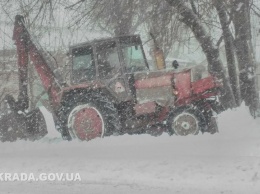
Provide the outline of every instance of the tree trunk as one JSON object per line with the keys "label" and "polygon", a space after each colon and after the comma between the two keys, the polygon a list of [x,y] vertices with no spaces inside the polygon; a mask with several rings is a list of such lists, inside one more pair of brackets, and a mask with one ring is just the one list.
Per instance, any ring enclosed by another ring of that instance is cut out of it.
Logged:
{"label": "tree trunk", "polygon": [[233,21],[235,29],[235,44],[237,51],[239,66],[240,73],[241,91],[242,98],[245,102],[251,109],[256,110],[258,105],[259,97],[258,98],[257,82],[256,78],[255,73],[256,66],[254,58],[254,52],[251,45],[252,43],[250,17],[250,9],[248,0],[234,0],[234,10]]}
{"label": "tree trunk", "polygon": [[235,50],[234,39],[229,27],[229,21],[225,7],[224,3],[223,2],[218,0],[214,0],[214,5],[217,11],[220,21],[222,28],[225,45],[226,59],[227,57],[227,63],[229,78],[231,85],[236,101],[237,106],[240,106],[241,102],[241,96],[239,79],[239,75],[238,71],[236,54]]}
{"label": "tree trunk", "polygon": [[115,13],[114,13],[116,17],[115,19],[116,23],[115,28],[114,34],[115,32],[115,36],[129,35],[131,29],[133,24],[132,25],[133,19],[133,3],[135,3],[131,0],[122,1],[118,0],[114,0],[115,6]]}
{"label": "tree trunk", "polygon": [[227,108],[232,108],[236,106],[234,94],[233,94],[230,82],[227,78],[224,72],[224,68],[219,56],[219,50],[214,44],[212,40],[210,35],[206,32],[206,30],[202,24],[201,23],[197,15],[181,0],[166,0],[169,4],[177,9],[179,13],[182,17],[182,22],[190,28],[194,34],[197,40],[200,44],[204,53],[206,55],[209,67],[209,72],[220,79],[222,79],[224,84],[225,92],[221,98],[221,102],[224,107]]}

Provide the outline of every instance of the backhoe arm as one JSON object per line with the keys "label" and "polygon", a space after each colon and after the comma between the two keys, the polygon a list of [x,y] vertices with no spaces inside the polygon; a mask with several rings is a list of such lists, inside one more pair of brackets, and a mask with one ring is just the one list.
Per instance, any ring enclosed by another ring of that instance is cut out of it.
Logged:
{"label": "backhoe arm", "polygon": [[18,59],[19,81],[19,92],[18,103],[22,105],[22,109],[28,108],[28,102],[29,102],[27,89],[28,81],[28,62],[29,56],[39,76],[43,86],[45,90],[48,94],[51,105],[55,108],[58,104],[58,94],[61,89],[63,82],[60,77],[55,72],[55,67],[51,62],[46,59],[46,52],[40,49],[38,44],[36,47],[36,44],[26,27],[24,23],[24,19],[23,16],[17,15],[15,18],[15,23],[13,33],[13,38],[15,42],[17,49]]}
{"label": "backhoe arm", "polygon": [[33,141],[42,138],[48,133],[45,119],[43,114],[39,108],[27,113],[25,110],[29,108],[28,85],[28,69],[29,57],[32,62],[39,76],[45,90],[48,94],[53,113],[56,114],[59,103],[59,94],[63,81],[55,70],[55,67],[51,60],[47,58],[47,53],[42,50],[33,39],[26,27],[22,16],[16,15],[13,33],[13,39],[15,42],[17,50],[18,59],[19,89],[18,99],[17,103],[11,95],[8,95],[4,98],[9,106],[8,114],[0,115],[0,141],[14,141],[18,139],[32,140]]}

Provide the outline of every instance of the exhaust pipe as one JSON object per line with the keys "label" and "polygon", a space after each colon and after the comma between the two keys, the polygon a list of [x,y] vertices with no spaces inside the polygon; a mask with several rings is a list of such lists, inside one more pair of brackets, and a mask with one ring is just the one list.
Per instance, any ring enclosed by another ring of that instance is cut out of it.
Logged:
{"label": "exhaust pipe", "polygon": [[150,36],[151,36],[154,42],[153,54],[154,56],[155,63],[157,67],[158,70],[166,69],[165,59],[164,57],[164,53],[162,49],[160,48],[158,42],[157,42],[155,37],[153,33],[150,32]]}

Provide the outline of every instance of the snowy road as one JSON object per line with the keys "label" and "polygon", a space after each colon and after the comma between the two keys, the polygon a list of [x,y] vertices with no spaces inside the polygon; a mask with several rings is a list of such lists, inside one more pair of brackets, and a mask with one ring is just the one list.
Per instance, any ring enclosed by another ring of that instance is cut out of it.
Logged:
{"label": "snowy road", "polygon": [[60,140],[54,141],[46,138],[38,142],[1,143],[0,157],[0,172],[17,173],[24,172],[37,174],[58,172],[67,173],[80,173],[82,182],[0,182],[0,193],[25,194],[31,193],[36,194],[46,193],[61,194],[84,193],[97,194],[101,193],[112,194],[154,194],[161,193],[204,194],[227,193],[242,194],[246,193],[255,194],[260,192],[260,119],[256,120],[251,119],[245,107],[235,110],[222,113],[219,118],[220,133],[215,135],[208,134],[195,136],[182,137],[163,135],[159,137],[153,137],[148,135],[112,137],[94,140],[90,142],[64,142]]}

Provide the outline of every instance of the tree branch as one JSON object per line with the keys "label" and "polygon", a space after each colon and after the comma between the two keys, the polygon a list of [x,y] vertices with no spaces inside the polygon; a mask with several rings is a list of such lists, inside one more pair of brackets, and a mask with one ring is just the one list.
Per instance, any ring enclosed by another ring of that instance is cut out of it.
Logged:
{"label": "tree branch", "polygon": [[193,11],[197,16],[198,14],[198,12],[195,5],[194,0],[190,0],[190,3]]}
{"label": "tree branch", "polygon": [[73,4],[66,7],[64,8],[66,9],[70,9],[75,6],[85,1],[86,0],[81,0]]}

